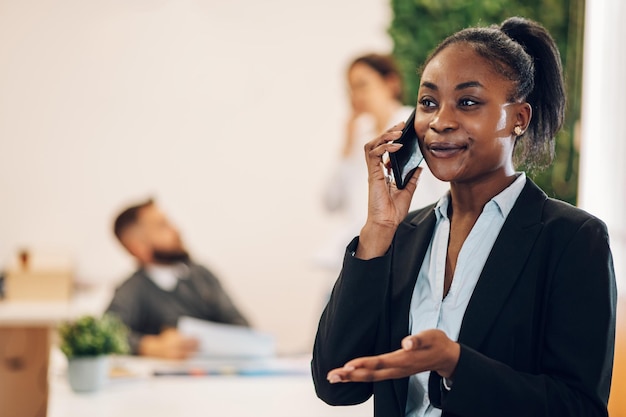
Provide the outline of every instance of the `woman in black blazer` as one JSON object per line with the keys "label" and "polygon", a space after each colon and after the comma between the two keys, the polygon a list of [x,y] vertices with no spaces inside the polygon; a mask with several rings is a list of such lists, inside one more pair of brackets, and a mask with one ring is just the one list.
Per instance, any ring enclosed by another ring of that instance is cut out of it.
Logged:
{"label": "woman in black blazer", "polygon": [[[541,25],[522,18],[510,18],[497,27],[464,29],[445,40],[429,57],[422,73],[414,126],[427,164],[435,176],[450,183],[450,193],[435,205],[407,214],[412,194],[419,191],[417,174],[403,190],[388,182],[382,156],[397,151],[401,124],[365,145],[370,187],[368,218],[360,234],[347,247],[343,269],[320,321],[313,354],[312,369],[317,395],[331,405],[361,404],[373,394],[376,417],[410,416],[606,416],[614,348],[616,290],[612,259],[605,224],[580,209],[547,197],[535,184],[514,169],[513,149],[529,163],[552,153],[554,137],[562,125],[565,101],[560,58],[554,41]],[[433,305],[439,308],[464,283],[468,298],[449,310],[437,310],[436,325],[413,334],[410,330],[432,315],[424,300],[433,300],[432,294],[443,294]],[[488,212],[496,207],[502,218],[501,223],[485,223]],[[471,249],[476,256],[459,256]],[[477,233],[488,238],[472,239]]]}

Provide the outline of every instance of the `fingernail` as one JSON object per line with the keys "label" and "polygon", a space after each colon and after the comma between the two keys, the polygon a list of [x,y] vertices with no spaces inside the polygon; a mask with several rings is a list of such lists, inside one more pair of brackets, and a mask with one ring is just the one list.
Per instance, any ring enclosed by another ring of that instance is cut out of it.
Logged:
{"label": "fingernail", "polygon": [[406,350],[412,350],[414,345],[412,340],[408,339],[407,339],[402,342],[402,347]]}
{"label": "fingernail", "polygon": [[343,369],[347,371],[354,371],[356,368],[353,366],[344,366],[344,368]]}
{"label": "fingernail", "polygon": [[341,382],[341,378],[337,375],[335,374],[328,376],[328,381],[332,384],[339,382]]}
{"label": "fingernail", "polygon": [[390,145],[394,147],[399,148],[403,146],[403,144],[401,143],[391,143]]}

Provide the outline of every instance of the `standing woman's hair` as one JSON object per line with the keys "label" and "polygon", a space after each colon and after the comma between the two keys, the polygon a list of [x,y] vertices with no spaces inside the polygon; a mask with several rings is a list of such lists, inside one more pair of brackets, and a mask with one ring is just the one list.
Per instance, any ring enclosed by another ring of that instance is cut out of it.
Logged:
{"label": "standing woman's hair", "polygon": [[403,88],[403,81],[402,76],[393,57],[394,56],[372,53],[355,58],[349,65],[348,70],[349,71],[357,64],[362,64],[367,66],[378,73],[383,78],[387,80],[392,80],[396,81],[395,85],[394,98],[401,102],[402,102],[404,93]]}
{"label": "standing woman's hair", "polygon": [[445,39],[430,55],[424,66],[436,55],[446,47],[458,43],[468,43],[480,55],[492,63],[495,71],[514,83],[514,90],[510,92],[509,101],[526,101],[532,106],[532,118],[526,132],[518,138],[516,145],[519,159],[530,168],[542,168],[551,164],[554,154],[554,139],[563,124],[566,100],[561,61],[558,49],[553,39],[546,29],[538,23],[521,17],[513,17],[506,20],[499,26],[495,25],[483,28],[470,28],[462,30]]}

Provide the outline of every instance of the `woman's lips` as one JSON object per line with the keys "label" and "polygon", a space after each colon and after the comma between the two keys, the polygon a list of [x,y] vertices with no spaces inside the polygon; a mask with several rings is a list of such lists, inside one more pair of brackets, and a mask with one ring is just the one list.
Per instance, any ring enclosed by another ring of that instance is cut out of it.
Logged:
{"label": "woman's lips", "polygon": [[462,152],[466,149],[466,146],[457,144],[449,143],[435,143],[428,145],[428,151],[434,156],[438,158],[449,158],[453,157]]}

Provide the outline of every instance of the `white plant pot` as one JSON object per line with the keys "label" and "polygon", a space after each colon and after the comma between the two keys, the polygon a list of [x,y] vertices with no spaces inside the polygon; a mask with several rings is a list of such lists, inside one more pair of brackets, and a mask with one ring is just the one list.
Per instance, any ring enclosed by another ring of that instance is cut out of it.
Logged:
{"label": "white plant pot", "polygon": [[93,392],[98,390],[104,385],[108,378],[109,364],[109,356],[103,355],[92,357],[77,357],[68,360],[68,368],[67,373],[70,386],[76,392]]}

